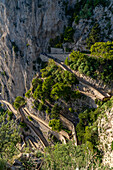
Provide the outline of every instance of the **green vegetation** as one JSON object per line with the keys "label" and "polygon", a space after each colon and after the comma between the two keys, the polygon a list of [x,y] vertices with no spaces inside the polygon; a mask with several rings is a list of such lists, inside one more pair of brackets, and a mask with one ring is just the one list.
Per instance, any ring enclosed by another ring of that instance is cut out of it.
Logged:
{"label": "green vegetation", "polygon": [[[109,53],[105,54],[106,56],[106,59],[104,56],[104,58],[97,56],[99,57],[95,56],[96,57],[92,56],[88,56],[79,52],[80,51],[73,51],[70,55],[70,60],[66,59],[65,64],[69,65],[73,70],[77,70],[81,73],[91,77],[95,79],[99,79],[100,81],[100,79],[106,83],[111,83],[111,82],[113,79],[113,62],[111,62],[112,60],[112,56],[111,52],[107,52]],[[97,45],[95,45],[91,47],[91,52],[94,54],[94,48],[96,52],[95,46]],[[97,55],[99,55],[99,53],[95,53]],[[102,44],[103,46],[103,43],[99,43]],[[101,52],[101,49],[100,50]]]}
{"label": "green vegetation", "polygon": [[111,147],[112,152],[113,150],[113,142],[112,140]]}
{"label": "green vegetation", "polygon": [[13,120],[7,120],[7,112],[8,114],[8,115],[12,115],[10,111],[6,112],[0,107],[0,158],[1,156],[0,161],[0,168],[1,170],[4,166],[5,168],[6,162],[5,163],[4,159],[7,161],[11,161],[11,159],[12,159],[14,155],[18,154],[18,148],[17,143],[20,142],[19,128],[18,128],[17,124],[18,123]]}
{"label": "green vegetation", "polygon": [[25,93],[25,97],[30,98],[31,89],[30,89]]}
{"label": "green vegetation", "polygon": [[104,59],[109,60],[113,60],[113,42],[108,42],[110,41],[106,42],[98,42],[93,45],[90,50],[92,55],[93,55],[104,58]]}
{"label": "green vegetation", "polygon": [[69,26],[64,29],[64,34],[61,34],[61,35],[54,38],[55,39],[50,39],[49,43],[50,47],[58,48],[62,48],[63,46],[61,45],[65,42],[73,42],[74,29],[71,27]]}
{"label": "green vegetation", "polygon": [[28,116],[29,121],[33,121],[33,118],[30,116]]}
{"label": "green vegetation", "polygon": [[26,44],[27,47],[31,46],[29,45],[31,44]]}
{"label": "green vegetation", "polygon": [[73,42],[73,38],[74,30],[72,27],[67,27],[64,32],[64,42]]}
{"label": "green vegetation", "polygon": [[[76,128],[77,132],[78,140],[83,143],[86,143],[87,141],[91,143],[90,144],[93,150],[93,147],[95,147],[98,141],[98,136],[97,127],[96,129],[97,125],[95,124],[93,124],[97,119],[98,116],[100,112],[99,112],[100,110],[98,109],[95,111],[91,109],[92,110],[88,109],[86,110],[82,113],[79,114],[79,121],[80,119],[79,123],[78,123]],[[88,126],[89,125],[91,126]]]}
{"label": "green vegetation", "polygon": [[[113,103],[113,97],[108,101],[106,102],[101,106],[96,109],[88,109],[83,112],[79,114],[79,122],[76,127],[77,134],[79,142],[81,142],[81,143],[89,145],[90,149],[95,150],[97,150],[97,146],[99,141],[98,140],[98,129],[97,127],[98,123],[96,122],[98,117],[98,116],[102,114],[103,117],[105,113],[106,115],[106,111],[112,107],[113,106],[112,101]],[[112,149],[112,144],[111,147]]]}
{"label": "green vegetation", "polygon": [[61,108],[58,104],[54,104],[54,105],[51,110],[51,118],[57,119],[58,117],[59,119],[60,110],[61,112],[62,106]]}
{"label": "green vegetation", "polygon": [[[104,7],[108,6],[109,4],[109,0],[81,0],[76,2],[75,6],[70,7],[68,2],[64,0],[63,3],[64,8],[65,6],[65,15],[68,15],[69,19],[68,22],[68,26],[64,28],[64,33],[58,36],[53,39],[50,39],[49,45],[49,50],[50,52],[50,47],[61,48],[62,48],[62,44],[66,42],[73,42],[73,35],[75,31],[72,26],[73,21],[75,21],[76,24],[79,24],[79,20],[82,19],[92,19],[92,24],[94,24],[92,28],[90,34],[89,32],[89,36],[86,41],[88,50],[94,43],[99,41],[100,39],[100,35],[101,31],[98,23],[95,23],[92,18],[93,14],[93,10],[96,9],[94,8],[100,5]],[[109,26],[111,26],[110,23]]]}
{"label": "green vegetation", "polygon": [[62,129],[61,123],[59,120],[59,115],[61,112],[63,108],[62,109],[61,105],[56,103],[56,101],[60,101],[60,103],[63,101],[67,102],[66,103],[76,100],[77,98],[81,98],[81,95],[79,91],[77,91],[73,90],[73,85],[74,85],[78,84],[78,81],[74,74],[70,73],[69,71],[65,71],[58,67],[53,60],[49,60],[47,67],[41,70],[42,75],[42,78],[37,78],[37,77],[32,80],[32,87],[31,91],[28,91],[26,95],[27,98],[27,96],[29,97],[30,96],[34,98],[34,108],[40,111],[46,112],[52,120],[50,120],[49,125],[53,128],[51,129],[58,130],[58,131]]}
{"label": "green vegetation", "polygon": [[70,142],[66,144],[56,144],[56,145],[52,147],[46,148],[44,156],[44,163],[42,168],[43,170],[47,169],[50,170],[50,169],[54,170],[58,169],[59,170],[66,170],[79,168],[80,169],[95,169],[100,167],[101,168],[106,170],[108,170],[103,167],[101,163],[102,153],[97,152],[94,154],[95,153],[91,150],[90,149],[88,145],[85,145],[83,144],[76,147],[72,142]]}
{"label": "green vegetation", "polygon": [[60,120],[54,119],[53,119],[49,121],[49,126],[53,128],[51,129],[54,131],[60,131],[62,129],[62,125]]}
{"label": "green vegetation", "polygon": [[[79,141],[80,144],[81,142],[81,145],[76,146],[71,142],[70,142],[66,144],[56,144],[56,145],[52,147],[46,148],[44,155],[44,163],[42,169],[60,169],[65,169],[67,170],[72,168],[73,169],[79,168],[80,169],[97,169],[95,168],[102,169],[106,169],[104,170],[110,169],[107,165],[106,167],[102,165],[102,161],[103,151],[99,151],[98,148],[99,141],[98,138],[97,120],[98,116],[104,116],[105,113],[106,115],[106,110],[112,108],[113,104],[112,105],[113,100],[113,96],[110,100],[105,103],[100,107],[96,109],[88,109],[79,115],[79,118],[80,120],[76,128]],[[113,141],[111,145],[111,150],[113,150]]]}
{"label": "green vegetation", "polygon": [[22,122],[19,123],[19,124],[21,128],[26,128],[27,127],[26,123]]}
{"label": "green vegetation", "polygon": [[6,161],[1,158],[0,159],[0,170],[6,170],[7,169],[6,166],[7,165]]}
{"label": "green vegetation", "polygon": [[25,104],[25,99],[23,97],[20,96],[16,97],[16,98],[14,102],[14,106],[16,110],[17,109],[21,106]]}
{"label": "green vegetation", "polygon": [[6,72],[4,71],[0,73],[2,74],[0,75],[6,76]]}
{"label": "green vegetation", "polygon": [[51,47],[58,48],[62,48],[63,38],[63,34],[59,35],[61,36],[57,36],[53,39],[50,39],[49,44]]}
{"label": "green vegetation", "polygon": [[91,46],[95,43],[99,41],[100,41],[100,35],[101,31],[98,23],[96,23],[91,30],[91,33],[90,31],[89,35],[87,39],[86,38],[87,47],[89,50]]}
{"label": "green vegetation", "polygon": [[78,24],[80,18],[81,19],[88,19],[92,17],[93,11],[95,8],[95,7],[100,5],[104,7],[109,5],[109,1],[107,0],[79,0],[81,1],[76,1],[78,2],[74,5],[76,6],[70,7],[69,8],[69,3],[65,1],[63,1],[63,5],[65,6],[65,15],[66,15],[70,16],[69,21],[69,25],[71,26],[73,21],[74,21],[75,18],[75,23]]}
{"label": "green vegetation", "polygon": [[7,120],[12,120],[13,114],[13,113],[8,110],[6,113],[8,114]]}

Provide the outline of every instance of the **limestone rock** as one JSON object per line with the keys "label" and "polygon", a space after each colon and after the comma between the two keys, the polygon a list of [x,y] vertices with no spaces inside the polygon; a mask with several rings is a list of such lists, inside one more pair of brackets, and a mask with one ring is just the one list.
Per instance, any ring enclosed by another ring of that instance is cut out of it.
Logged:
{"label": "limestone rock", "polygon": [[[29,89],[31,80],[37,71],[38,73],[40,64],[37,60],[39,56],[40,52],[43,52],[47,50],[50,38],[53,38],[62,33],[65,25],[67,25],[67,20],[65,16],[64,8],[62,2],[55,0],[45,0],[19,0],[13,1],[5,0],[7,1],[1,0],[0,5],[0,63],[0,78],[2,97],[8,100],[13,101],[15,97],[21,95],[21,96]],[[76,2],[73,0],[71,4]],[[36,66],[37,63],[37,68]]]}

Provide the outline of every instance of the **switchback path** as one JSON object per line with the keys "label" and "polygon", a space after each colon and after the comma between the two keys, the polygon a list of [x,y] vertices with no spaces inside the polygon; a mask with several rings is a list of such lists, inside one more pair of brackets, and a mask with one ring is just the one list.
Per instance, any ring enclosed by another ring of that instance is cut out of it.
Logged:
{"label": "switchback path", "polygon": [[49,145],[47,141],[43,135],[42,135],[40,130],[38,129],[40,128],[37,128],[30,122],[26,119],[24,112],[25,112],[23,106],[21,106],[18,110],[18,111],[26,124],[29,128],[33,130],[36,135],[37,135],[41,142],[44,147],[50,146]]}
{"label": "switchback path", "polygon": [[[27,113],[29,115],[38,122],[39,122],[44,125],[47,129],[49,129],[54,136],[57,136],[55,137],[61,141],[61,142],[66,143],[66,141],[64,137],[65,137],[69,140],[70,138],[67,132],[66,132],[62,130],[59,132],[52,131],[52,129],[53,128],[49,127],[48,123],[47,123],[33,114],[29,112],[29,110],[25,107],[20,107],[19,110],[19,112],[24,121],[28,126],[29,127],[38,135],[43,144],[43,145],[47,146],[46,145],[48,146],[47,142],[43,136],[42,138],[42,135],[40,131],[41,130],[39,130],[30,122],[26,119],[25,114]],[[77,145],[77,140],[76,135],[75,128],[72,122],[68,120],[68,119],[61,115],[60,114],[60,118],[61,120],[66,122],[68,126],[68,128],[72,131],[72,135],[73,135],[75,141],[75,145]],[[17,112],[10,103],[4,100],[0,100],[0,102],[5,104],[9,107],[7,108],[10,109],[15,115],[16,117],[18,114]]]}
{"label": "switchback path", "polygon": [[39,122],[45,126],[45,127],[51,131],[51,135],[52,133],[56,138],[60,140],[61,142],[66,143],[66,141],[64,137],[65,136],[68,140],[69,138],[68,134],[64,131],[56,132],[51,130],[53,129],[50,127],[49,127],[48,123],[47,123],[38,117],[33,114],[29,112],[29,110],[25,107],[24,109],[26,113],[38,122]]}
{"label": "switchback path", "polygon": [[9,110],[13,112],[15,116],[17,116],[17,112],[10,103],[4,100],[0,100],[0,102],[6,104]]}
{"label": "switchback path", "polygon": [[99,100],[103,100],[105,97],[109,97],[109,95],[103,92],[103,91],[91,84],[89,82],[78,76],[77,72],[73,70],[68,66],[65,65],[64,62],[60,61],[60,60],[48,55],[49,54],[45,54],[45,56],[49,58],[54,60],[56,64],[57,65],[61,67],[62,69],[66,71],[66,70],[70,72],[75,74],[75,75],[79,81],[79,83],[87,87],[94,92],[96,98],[101,99]]}
{"label": "switchback path", "polygon": [[[34,131],[40,139],[42,142],[44,146],[48,146],[48,144],[46,140],[42,135],[41,131],[32,124],[32,123],[27,120],[24,114],[25,113],[26,115],[26,112],[33,118],[38,122],[39,122],[45,126],[47,126],[45,127],[51,131],[51,135],[52,133],[57,139],[66,144],[66,141],[64,137],[63,136],[63,135],[69,139],[69,137],[67,133],[68,132],[62,131],[61,133],[57,133],[57,132],[51,130],[51,126],[50,128],[47,123],[36,116],[30,113],[27,108],[21,108],[20,107],[19,112],[24,121],[30,129]],[[18,114],[17,112],[10,103],[4,100],[0,100],[0,102],[6,104],[10,110],[11,111],[15,114],[16,117]]]}
{"label": "switchback path", "polygon": [[[41,131],[37,128],[30,122],[26,119],[25,114],[24,116],[23,106],[21,106],[18,111],[19,111],[20,114],[24,121],[30,129],[34,131],[34,132],[40,140],[43,146],[46,147],[49,145],[47,141],[43,135],[42,135]],[[15,115],[16,116],[19,114],[17,112],[10,103],[4,100],[0,100],[0,102],[5,104],[9,107],[7,108],[10,109]]]}
{"label": "switchback path", "polygon": [[[67,126],[69,129],[70,130],[72,131],[72,134],[75,141],[75,145],[77,145],[77,140],[75,128],[74,124],[69,120],[67,118],[60,114],[60,119],[64,122],[65,122]],[[47,123],[33,114],[29,112],[29,111],[26,107],[24,108],[26,111],[31,117],[45,125],[45,126],[51,130],[53,129],[47,124],[49,123]],[[63,130],[62,130],[58,133],[60,134],[68,139],[70,139],[69,135],[68,134],[68,133]],[[55,105],[50,105],[50,103],[47,103],[52,107]],[[42,101],[38,99],[40,103]]]}

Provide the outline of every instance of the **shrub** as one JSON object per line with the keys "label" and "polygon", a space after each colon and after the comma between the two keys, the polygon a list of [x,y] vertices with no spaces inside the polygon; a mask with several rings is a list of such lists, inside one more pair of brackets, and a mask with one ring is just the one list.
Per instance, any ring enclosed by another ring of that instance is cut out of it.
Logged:
{"label": "shrub", "polygon": [[64,40],[63,34],[60,34],[60,36],[56,36],[54,39],[50,39],[49,43],[50,47],[58,48],[62,48],[63,38]]}
{"label": "shrub", "polygon": [[[87,76],[91,76],[92,78],[102,80],[106,83],[110,83],[111,80],[113,80],[113,62],[110,62],[113,60],[112,47],[112,43],[109,42],[105,43],[99,42],[101,43],[95,43],[91,48],[92,55],[97,55],[95,56],[88,56],[79,52],[80,51],[74,51],[69,55],[70,61],[69,59],[68,65],[69,65],[71,69],[77,70],[81,73],[83,73],[87,75]],[[105,45],[105,49],[104,47]],[[67,63],[67,60],[66,61]]]}
{"label": "shrub", "polygon": [[100,41],[100,31],[101,31],[98,23],[96,23],[91,30],[91,33],[90,31],[89,35],[87,39],[86,38],[87,47],[89,50],[91,46],[95,43],[99,41]]}
{"label": "shrub", "polygon": [[44,109],[44,105],[41,103],[39,103],[38,108],[39,111],[43,111]]}
{"label": "shrub", "polygon": [[51,129],[54,131],[60,131],[62,129],[62,125],[61,121],[56,119],[53,119],[49,121],[49,126],[53,128]]}
{"label": "shrub", "polygon": [[[99,154],[99,151],[98,151],[94,153],[90,149],[90,143],[89,143],[85,145],[78,145],[77,147],[71,142],[66,143],[68,144],[57,144],[53,147],[47,147],[44,156],[44,161],[45,159],[43,166],[42,165],[42,170],[49,169],[56,169],[60,170],[60,169],[64,170],[77,169],[83,170],[81,169],[92,169],[90,168],[96,169],[100,169],[101,165],[101,160],[102,154]],[[98,161],[100,163],[97,163],[97,159]],[[102,169],[105,169],[103,166]],[[95,164],[96,161],[96,166]],[[89,163],[89,167],[88,165]],[[108,167],[107,169],[109,169]]]}
{"label": "shrub", "polygon": [[[96,42],[93,46],[92,45],[90,50],[92,55],[101,56],[103,58],[108,59],[106,60],[110,59],[108,60],[113,60],[113,42],[108,42],[110,41],[106,42]],[[112,69],[112,66],[109,68]],[[103,61],[102,58],[101,60]]]}
{"label": "shrub", "polygon": [[27,127],[26,123],[22,122],[20,122],[20,127],[24,128]]}
{"label": "shrub", "polygon": [[74,111],[70,106],[69,110],[72,114]]}
{"label": "shrub", "polygon": [[51,118],[57,119],[58,117],[59,119],[60,110],[61,112],[61,107],[57,104],[55,104],[53,108],[51,110]]}
{"label": "shrub", "polygon": [[25,97],[30,98],[31,94],[30,96],[31,90],[32,89],[28,90],[25,94]]}
{"label": "shrub", "polygon": [[16,110],[17,109],[21,106],[25,104],[25,99],[23,97],[20,96],[16,97],[16,98],[14,102],[14,106]]}
{"label": "shrub", "polygon": [[29,121],[33,121],[33,118],[30,116],[28,116]]}
{"label": "shrub", "polygon": [[74,29],[71,27],[67,27],[64,32],[64,41],[67,42],[73,42]]}
{"label": "shrub", "polygon": [[69,63],[68,57],[66,57],[66,58],[65,63],[68,67]]}
{"label": "shrub", "polygon": [[7,119],[8,121],[12,119],[13,115],[13,113],[8,110],[7,112],[8,114],[8,118]]}

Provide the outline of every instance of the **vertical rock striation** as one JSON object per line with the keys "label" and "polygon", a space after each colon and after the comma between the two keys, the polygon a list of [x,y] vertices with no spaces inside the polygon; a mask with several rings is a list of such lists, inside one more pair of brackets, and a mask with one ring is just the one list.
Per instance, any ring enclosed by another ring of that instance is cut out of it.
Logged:
{"label": "vertical rock striation", "polygon": [[[15,97],[19,95],[23,95],[24,93],[29,87],[34,74],[39,71],[39,67],[38,59],[40,52],[46,51],[48,47],[48,43],[50,39],[55,37],[59,34],[63,32],[65,24],[67,26],[67,20],[65,17],[65,10],[61,1],[55,0],[1,0],[0,3],[0,78],[2,97],[8,100],[13,101]],[[73,0],[71,3],[71,5],[76,2]],[[32,65],[35,64],[35,66]]]}

